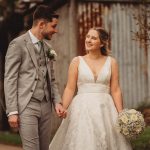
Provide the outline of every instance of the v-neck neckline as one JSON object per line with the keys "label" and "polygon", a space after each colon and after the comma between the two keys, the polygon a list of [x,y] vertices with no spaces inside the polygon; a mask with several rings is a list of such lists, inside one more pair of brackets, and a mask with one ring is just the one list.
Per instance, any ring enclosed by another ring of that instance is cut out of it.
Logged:
{"label": "v-neck neckline", "polygon": [[81,56],[82,59],[85,64],[91,73],[95,83],[96,83],[100,75],[103,70],[103,68],[104,68],[109,57],[108,55],[105,61],[100,70],[99,69],[97,76],[96,74],[96,79],[93,72],[91,68],[83,57]]}

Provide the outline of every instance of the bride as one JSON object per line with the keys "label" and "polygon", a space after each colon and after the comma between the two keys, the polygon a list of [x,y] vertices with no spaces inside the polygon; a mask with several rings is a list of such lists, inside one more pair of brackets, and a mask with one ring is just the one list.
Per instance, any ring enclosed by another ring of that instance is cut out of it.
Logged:
{"label": "bride", "polygon": [[[91,28],[88,32],[86,36],[85,42],[85,46],[87,53],[85,56],[79,56],[74,58],[71,63],[69,68],[67,85],[64,92],[63,97],[62,103],[63,107],[67,110],[67,117],[63,120],[50,145],[48,150],[130,150],[132,149],[129,142],[117,131],[115,126],[118,114],[120,112],[123,110],[123,105],[120,87],[119,84],[118,66],[116,60],[108,55],[107,45],[109,38],[108,33],[102,28]],[[73,98],[76,87],[78,88],[77,95]],[[60,117],[61,116],[65,117],[65,113],[60,113]]]}

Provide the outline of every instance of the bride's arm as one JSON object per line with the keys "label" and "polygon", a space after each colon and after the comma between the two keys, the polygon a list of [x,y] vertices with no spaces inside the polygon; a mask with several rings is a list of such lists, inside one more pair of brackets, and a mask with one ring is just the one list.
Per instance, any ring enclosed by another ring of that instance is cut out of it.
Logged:
{"label": "bride's arm", "polygon": [[110,88],[111,94],[112,96],[117,110],[118,112],[118,113],[122,111],[123,107],[123,104],[122,95],[119,83],[119,76],[118,65],[115,59],[113,58],[112,57],[111,64],[112,73],[110,86],[111,90]]}
{"label": "bride's arm", "polygon": [[66,87],[63,94],[62,100],[62,104],[65,109],[67,109],[69,106],[73,97],[76,87],[77,83],[78,74],[78,70],[79,58],[77,57],[75,57],[70,64],[68,72],[68,78]]}

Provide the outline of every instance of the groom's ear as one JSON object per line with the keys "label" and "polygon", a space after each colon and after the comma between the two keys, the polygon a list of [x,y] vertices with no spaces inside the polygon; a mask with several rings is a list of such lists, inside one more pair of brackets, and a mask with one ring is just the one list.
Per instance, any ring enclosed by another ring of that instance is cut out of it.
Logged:
{"label": "groom's ear", "polygon": [[41,19],[40,21],[39,19],[38,25],[40,29],[43,29],[44,28],[46,24],[45,20]]}

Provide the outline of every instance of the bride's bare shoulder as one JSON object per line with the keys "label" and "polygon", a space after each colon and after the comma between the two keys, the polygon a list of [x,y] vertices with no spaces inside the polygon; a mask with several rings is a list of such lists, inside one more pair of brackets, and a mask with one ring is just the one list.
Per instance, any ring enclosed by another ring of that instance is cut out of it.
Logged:
{"label": "bride's bare shoulder", "polygon": [[78,66],[79,64],[79,56],[74,57],[71,61],[70,66]]}
{"label": "bride's bare shoulder", "polygon": [[119,68],[118,63],[116,59],[117,58],[111,57],[111,64],[112,70],[116,71],[117,69],[118,71],[118,66]]}
{"label": "bride's bare shoulder", "polygon": [[77,56],[72,59],[71,64],[77,65],[78,67],[80,60],[81,57],[84,58],[86,57],[86,55],[82,56]]}
{"label": "bride's bare shoulder", "polygon": [[75,64],[79,62],[79,56],[74,57],[71,62],[71,63],[75,63]]}
{"label": "bride's bare shoulder", "polygon": [[117,58],[111,57],[113,56],[109,56],[111,60],[111,64],[113,65],[117,65],[118,63],[116,59]]}

